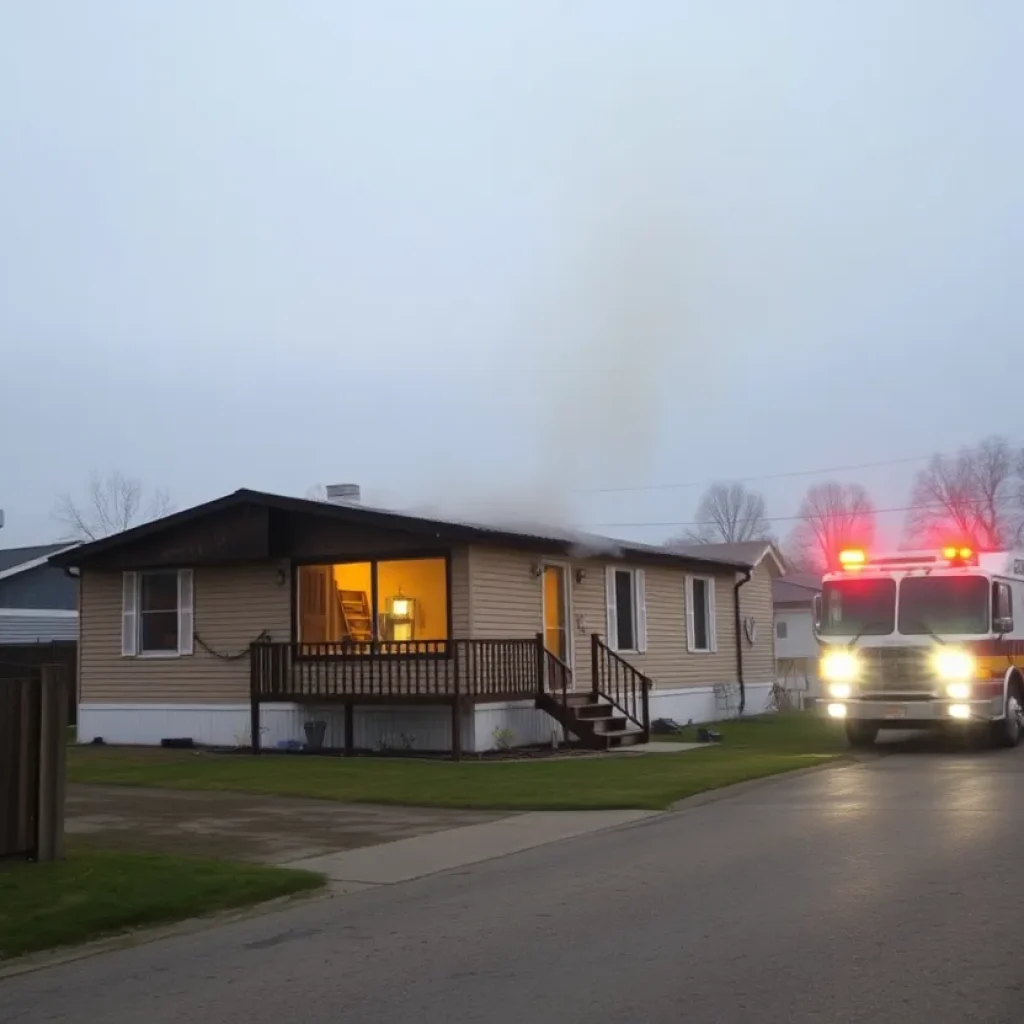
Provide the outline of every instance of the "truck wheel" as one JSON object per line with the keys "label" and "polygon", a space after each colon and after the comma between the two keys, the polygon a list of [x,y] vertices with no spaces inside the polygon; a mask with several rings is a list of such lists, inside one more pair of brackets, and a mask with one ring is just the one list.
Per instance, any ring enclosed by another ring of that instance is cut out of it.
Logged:
{"label": "truck wheel", "polygon": [[847,739],[850,746],[856,749],[870,749],[874,746],[878,732],[878,726],[869,721],[847,721],[845,728]]}
{"label": "truck wheel", "polygon": [[1005,705],[1005,717],[992,723],[993,738],[997,746],[1009,748],[1015,747],[1020,743],[1022,732],[1022,716],[1024,712],[1019,684],[1013,682],[1008,687]]}

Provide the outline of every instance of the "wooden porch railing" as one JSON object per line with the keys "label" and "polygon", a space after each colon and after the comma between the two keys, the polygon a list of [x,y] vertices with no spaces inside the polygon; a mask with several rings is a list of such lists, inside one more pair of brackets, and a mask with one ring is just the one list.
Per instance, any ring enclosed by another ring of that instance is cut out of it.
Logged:
{"label": "wooden porch railing", "polygon": [[255,642],[251,647],[251,686],[253,699],[260,702],[329,699],[370,700],[434,699],[448,703],[451,699],[534,698],[542,684],[542,670],[534,640],[495,640],[404,641],[351,644],[326,644]]}
{"label": "wooden porch railing", "polygon": [[541,692],[537,695],[541,697],[545,692],[562,706],[563,714],[568,714],[568,698],[574,686],[572,668],[545,646],[543,634],[539,634],[537,640],[538,649],[541,653],[543,665],[541,676]]}
{"label": "wooden porch railing", "polygon": [[592,634],[592,689],[595,699],[602,697],[607,700],[643,731],[644,743],[650,738],[650,720],[649,695],[651,680],[618,654],[610,649],[601,639],[599,634]]}

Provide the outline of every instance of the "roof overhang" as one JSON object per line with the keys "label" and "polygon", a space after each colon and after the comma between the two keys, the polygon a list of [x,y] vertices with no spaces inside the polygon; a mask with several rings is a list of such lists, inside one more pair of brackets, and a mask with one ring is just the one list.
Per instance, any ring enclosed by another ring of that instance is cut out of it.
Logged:
{"label": "roof overhang", "polygon": [[707,557],[614,539],[585,535],[546,536],[528,531],[433,519],[354,504],[338,504],[241,489],[223,497],[180,511],[111,536],[60,551],[48,559],[50,564],[65,568],[80,568],[116,560],[118,553],[127,553],[137,544],[230,510],[251,507],[291,515],[324,517],[340,522],[419,536],[429,542],[486,544],[582,558],[626,559],[641,564],[665,564],[719,572],[739,572],[749,568],[749,564],[731,559]]}
{"label": "roof overhang", "polygon": [[4,580],[28,571],[51,564],[57,565],[62,563],[52,561],[81,546],[76,542],[51,554],[27,561],[0,571],[0,581]]}

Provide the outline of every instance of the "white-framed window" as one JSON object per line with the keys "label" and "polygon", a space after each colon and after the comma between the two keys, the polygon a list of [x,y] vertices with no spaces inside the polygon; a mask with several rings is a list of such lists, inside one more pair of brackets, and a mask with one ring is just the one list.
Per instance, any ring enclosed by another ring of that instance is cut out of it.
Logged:
{"label": "white-framed window", "polygon": [[608,644],[611,649],[620,652],[645,653],[647,645],[645,574],[643,570],[609,566],[606,571],[607,611],[607,632]]}
{"label": "white-framed window", "polygon": [[784,620],[780,620],[776,622],[776,635],[777,639],[787,639],[788,635],[788,623]]}
{"label": "white-framed window", "polygon": [[192,654],[194,649],[194,574],[190,569],[123,572],[122,583],[122,656],[174,657]]}
{"label": "white-framed window", "polygon": [[695,576],[686,576],[686,622],[688,651],[696,653],[709,653],[717,650],[716,621],[715,581],[713,577]]}

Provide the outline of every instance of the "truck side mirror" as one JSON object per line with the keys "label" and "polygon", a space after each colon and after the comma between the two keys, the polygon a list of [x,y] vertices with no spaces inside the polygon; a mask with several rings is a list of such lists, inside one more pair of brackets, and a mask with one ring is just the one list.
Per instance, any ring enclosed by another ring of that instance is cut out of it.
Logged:
{"label": "truck side mirror", "polygon": [[812,618],[813,630],[815,637],[820,634],[822,610],[822,599],[820,593],[816,593],[813,598],[812,607]]}
{"label": "truck side mirror", "polygon": [[1012,591],[1006,583],[997,583],[995,589],[993,615],[993,629],[997,634],[1002,635],[1013,631]]}

